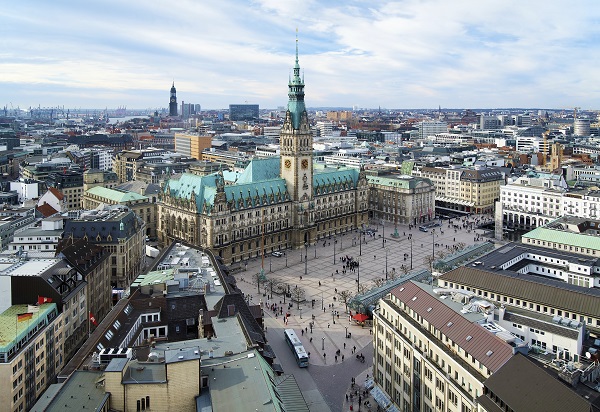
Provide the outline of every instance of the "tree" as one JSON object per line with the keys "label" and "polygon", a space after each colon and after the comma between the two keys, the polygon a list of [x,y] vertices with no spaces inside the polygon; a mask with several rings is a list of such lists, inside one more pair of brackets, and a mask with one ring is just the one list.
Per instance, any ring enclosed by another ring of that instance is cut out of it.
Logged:
{"label": "tree", "polygon": [[292,299],[297,301],[298,310],[299,308],[300,310],[300,302],[304,300],[305,293],[304,289],[301,288],[296,285],[292,290]]}
{"label": "tree", "polygon": [[358,287],[358,294],[362,294],[361,295],[367,292],[368,288],[363,284],[360,284]]}
{"label": "tree", "polygon": [[403,276],[405,276],[410,272],[410,268],[406,265],[402,264],[400,267],[400,271],[402,272]]}
{"label": "tree", "polygon": [[273,290],[276,285],[279,281],[274,278],[267,278],[265,282],[266,285],[270,291],[270,299],[274,298],[273,297]]}
{"label": "tree", "polygon": [[423,262],[428,266],[431,273],[433,273],[433,264],[435,260],[435,257],[432,255],[428,255],[424,257]]}
{"label": "tree", "polygon": [[385,282],[386,281],[380,278],[378,278],[374,280],[375,286],[375,287],[379,287],[383,285]]}
{"label": "tree", "polygon": [[465,248],[466,246],[467,245],[463,242],[460,242],[455,245],[455,248],[457,251]]}
{"label": "tree", "polygon": [[436,252],[436,257],[439,259],[443,259],[446,255],[445,251],[440,250]]}
{"label": "tree", "polygon": [[260,272],[258,272],[253,275],[253,280],[256,280],[258,293],[260,293],[260,284],[264,279],[264,273]]}
{"label": "tree", "polygon": [[345,304],[346,313],[348,310],[348,303],[351,299],[353,296],[353,295],[350,291],[346,290],[338,292],[338,295],[341,302]]}

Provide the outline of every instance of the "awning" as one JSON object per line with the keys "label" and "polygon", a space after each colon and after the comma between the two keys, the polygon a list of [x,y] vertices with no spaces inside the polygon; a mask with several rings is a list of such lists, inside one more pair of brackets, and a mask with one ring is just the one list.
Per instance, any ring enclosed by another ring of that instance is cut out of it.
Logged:
{"label": "awning", "polygon": [[359,322],[363,322],[369,318],[368,315],[359,313],[356,314],[351,317]]}
{"label": "awning", "polygon": [[390,399],[379,387],[375,386],[370,392],[374,399],[385,411],[392,412],[400,412],[393,404]]}

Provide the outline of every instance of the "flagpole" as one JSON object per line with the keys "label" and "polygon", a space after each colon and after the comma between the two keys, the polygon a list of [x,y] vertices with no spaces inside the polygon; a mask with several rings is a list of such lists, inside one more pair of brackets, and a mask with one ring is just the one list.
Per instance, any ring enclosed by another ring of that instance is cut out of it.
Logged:
{"label": "flagpole", "polygon": [[90,325],[91,319],[91,311],[88,311],[88,339],[91,335],[91,323]]}

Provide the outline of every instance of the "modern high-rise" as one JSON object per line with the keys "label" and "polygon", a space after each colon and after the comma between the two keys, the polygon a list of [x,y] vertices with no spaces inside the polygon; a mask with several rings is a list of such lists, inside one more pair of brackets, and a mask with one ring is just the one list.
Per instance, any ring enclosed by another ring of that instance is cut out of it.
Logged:
{"label": "modern high-rise", "polygon": [[229,104],[229,119],[232,121],[236,121],[255,120],[259,118],[259,105],[255,104]]}

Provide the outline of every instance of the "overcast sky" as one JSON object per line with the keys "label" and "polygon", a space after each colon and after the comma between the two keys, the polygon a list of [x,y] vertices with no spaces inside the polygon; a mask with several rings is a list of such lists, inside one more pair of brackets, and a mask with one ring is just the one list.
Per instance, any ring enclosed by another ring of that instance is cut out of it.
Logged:
{"label": "overcast sky", "polygon": [[315,0],[201,0],[151,1],[131,0],[75,1],[20,0],[0,8],[0,107],[61,106],[76,108],[167,108],[171,83],[175,81],[178,101],[201,104],[203,109],[227,108],[229,104],[247,102],[270,108],[286,105],[288,76],[294,63],[296,27],[298,31],[300,64],[305,76],[306,103],[308,107],[425,108],[470,108],[527,107],[600,109],[600,5],[597,1],[417,0],[387,2],[376,0],[319,1]]}

